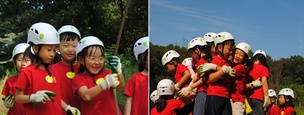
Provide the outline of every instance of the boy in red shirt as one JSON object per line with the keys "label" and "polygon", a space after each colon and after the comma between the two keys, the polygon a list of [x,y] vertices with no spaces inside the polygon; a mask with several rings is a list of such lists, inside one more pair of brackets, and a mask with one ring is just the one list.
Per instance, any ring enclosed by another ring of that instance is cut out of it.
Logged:
{"label": "boy in red shirt", "polygon": [[277,106],[276,105],[276,96],[277,98],[276,92],[272,89],[270,89],[268,90],[269,98],[266,105],[266,111],[267,115],[279,115],[279,110]]}
{"label": "boy in red shirt", "polygon": [[[104,69],[105,57],[105,48],[103,42],[99,38],[92,36],[88,36],[83,38],[79,41],[77,46],[76,53],[78,61],[81,65],[77,75],[72,81],[73,92],[80,97],[80,110],[82,114],[87,115],[101,115],[99,114],[113,115],[119,113],[120,115],[122,114],[120,110],[116,111],[115,103],[112,90],[109,88],[122,88],[124,85],[124,80],[121,68],[121,63],[119,58],[115,56],[110,56],[111,59],[109,60],[110,66],[113,66],[113,70]],[[112,71],[115,72],[112,75]]]}
{"label": "boy in red shirt", "polygon": [[[61,97],[63,101],[70,106],[74,107],[79,108],[79,97],[78,97],[73,93],[72,86],[72,80],[77,72],[81,64],[75,63],[76,57],[76,49],[77,45],[81,38],[79,30],[75,27],[71,25],[66,25],[61,27],[58,31],[58,32],[60,39],[59,49],[62,60],[58,62],[55,64],[51,66],[51,72],[54,72],[54,75],[61,79]],[[66,114],[65,110],[64,112],[63,110],[63,114]]]}
{"label": "boy in red shirt", "polygon": [[[24,114],[25,110],[23,104],[17,103],[15,103],[15,98],[14,100],[16,90],[15,87],[18,78],[18,74],[11,77],[7,78],[3,88],[2,93],[5,97],[3,99],[3,105],[9,109],[7,114],[10,115],[17,115]],[[26,43],[20,43],[14,47],[12,54],[12,59],[14,60],[14,64],[18,72],[22,70],[21,69],[31,64],[29,57],[24,57],[24,53],[25,49],[30,45]]]}
{"label": "boy in red shirt", "polygon": [[149,41],[149,37],[143,37],[136,41],[134,45],[134,51],[133,49],[136,59],[136,60],[140,60],[140,64],[138,66],[139,71],[136,73],[132,75],[127,84],[124,91],[124,95],[128,97],[127,98],[125,106],[124,115],[147,115],[149,110],[148,103],[148,93],[149,95],[148,88],[148,78],[149,80],[148,73],[148,59]]}
{"label": "boy in red shirt", "polygon": [[278,95],[279,95],[279,107],[280,107],[279,111],[279,115],[294,115],[294,106],[292,101],[295,97],[294,98],[294,93],[292,89],[288,88],[284,88],[281,90],[280,91]]}

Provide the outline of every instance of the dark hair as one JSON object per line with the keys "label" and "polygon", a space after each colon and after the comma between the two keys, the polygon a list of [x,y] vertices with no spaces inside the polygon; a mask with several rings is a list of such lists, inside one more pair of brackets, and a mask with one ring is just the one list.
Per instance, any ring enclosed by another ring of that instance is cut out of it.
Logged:
{"label": "dark hair", "polygon": [[256,55],[251,59],[246,62],[246,68],[247,66],[246,73],[246,74],[250,74],[248,73],[252,70],[254,62],[258,60],[260,61],[261,65],[265,66],[269,71],[269,66],[268,66],[266,57],[265,56],[261,54],[258,54]]}
{"label": "dark hair", "polygon": [[75,33],[71,32],[63,32],[65,33],[61,33],[60,36],[60,41],[64,41],[62,40],[67,41],[74,41],[76,38],[79,42],[80,40],[79,36]]}
{"label": "dark hair", "polygon": [[[285,103],[281,105],[280,104],[280,108],[287,107],[289,106],[294,107],[294,104],[292,102],[293,98],[292,97],[288,95],[286,97],[284,94]],[[290,101],[286,101],[286,98],[290,99],[288,100]]]}
{"label": "dark hair", "polygon": [[210,47],[210,48],[207,46],[200,46],[196,45],[196,46],[188,50],[190,52],[194,52],[195,53],[195,51],[193,51],[197,48],[206,55],[204,57],[200,57],[200,55],[201,54],[197,54],[197,53],[195,54],[199,55],[199,58],[203,58],[205,60],[210,63],[211,62],[213,57],[212,58],[211,52],[211,48],[212,44]]}
{"label": "dark hair", "polygon": [[[235,44],[234,40],[227,40],[221,43],[218,43],[216,46],[216,50],[219,55],[225,60],[227,61],[229,65],[232,65],[232,62],[230,60],[226,59],[223,58],[223,53],[222,53],[224,50],[224,46],[228,44],[229,45],[230,43],[233,47]],[[218,51],[218,46],[221,45],[222,45],[222,52]]]}
{"label": "dark hair", "polygon": [[172,99],[173,97],[173,95],[163,95],[159,96],[159,98],[155,101],[155,105],[158,113],[160,113],[166,108],[167,104],[166,100]]}
{"label": "dark hair", "polygon": [[145,69],[149,70],[148,69],[148,67],[146,67],[146,58],[149,58],[147,57],[148,55],[148,50],[147,50],[143,53],[139,54],[140,64],[139,62],[138,69],[139,73],[140,72],[144,70]]}
{"label": "dark hair", "polygon": [[[88,53],[88,49],[91,47],[95,47],[100,48],[100,49],[102,52],[102,56],[106,55],[105,54],[103,47],[99,45],[93,45],[89,46],[83,49],[82,51],[78,53],[77,57],[82,57],[84,60],[86,55],[90,56],[97,51],[95,49],[95,52],[93,52],[93,50],[90,51],[89,54]],[[80,65],[79,69],[78,74],[80,73],[83,73],[87,68],[86,69],[85,65],[80,64]],[[101,72],[103,69],[102,67],[102,69]]]}

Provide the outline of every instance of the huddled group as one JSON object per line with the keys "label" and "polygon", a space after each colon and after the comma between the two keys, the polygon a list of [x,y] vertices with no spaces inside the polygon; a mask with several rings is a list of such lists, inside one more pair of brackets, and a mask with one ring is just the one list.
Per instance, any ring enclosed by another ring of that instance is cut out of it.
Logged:
{"label": "huddled group", "polygon": [[276,106],[276,98],[277,96],[274,90],[268,88],[269,70],[266,53],[262,50],[256,50],[251,57],[251,47],[248,43],[242,42],[235,45],[235,40],[232,34],[228,32],[221,32],[217,33],[209,32],[202,37],[194,37],[188,44],[187,50],[189,58],[186,58],[182,61],[180,61],[180,54],[173,49],[166,52],[161,59],[162,64],[168,72],[174,74],[174,82],[170,79],[163,79],[158,82],[156,90],[151,93],[150,96],[151,102],[155,104],[151,110],[151,115],[224,115],[243,115],[247,114],[252,115],[294,115],[294,110],[292,100],[295,99],[293,90],[289,88],[282,88],[278,94],[279,100],[279,107]]}
{"label": "huddled group", "polygon": [[[8,78],[6,81],[2,91],[3,99],[3,105],[9,109],[7,115],[70,115],[103,115],[121,115],[122,113],[115,100],[112,88],[124,88],[124,94],[127,98],[124,111],[125,115],[137,113],[138,115],[148,114],[148,60],[149,38],[145,37],[139,38],[133,46],[133,50],[136,58],[139,62],[138,71],[132,75],[126,85],[122,71],[122,65],[119,57],[105,54],[106,47],[99,37],[91,36],[81,37],[79,30],[72,25],[64,25],[58,31],[49,23],[39,22],[32,25],[28,31],[27,36],[27,43],[20,43],[16,45],[12,52],[12,57],[18,74]],[[109,64],[110,69],[105,69],[105,64]],[[146,92],[144,97],[139,96],[144,92]]]}

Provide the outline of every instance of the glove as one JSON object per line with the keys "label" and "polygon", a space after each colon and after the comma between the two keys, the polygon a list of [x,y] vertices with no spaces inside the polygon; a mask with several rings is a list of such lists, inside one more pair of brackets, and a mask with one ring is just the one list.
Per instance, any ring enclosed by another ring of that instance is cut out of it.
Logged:
{"label": "glove", "polygon": [[267,109],[266,105],[269,97],[268,96],[264,96],[264,101],[263,105],[264,111],[266,111],[266,107]]}
{"label": "glove", "polygon": [[179,92],[178,90],[178,95],[181,96],[185,97],[186,96],[189,94],[192,89],[189,85],[188,87],[184,88],[182,88]]}
{"label": "glove", "polygon": [[174,86],[176,91],[179,91],[180,90],[180,86],[177,82]]}
{"label": "glove", "polygon": [[114,73],[118,73],[118,74],[122,73],[121,66],[120,58],[116,56],[109,56],[107,59],[109,62],[110,67],[113,72]]}
{"label": "glove", "polygon": [[72,108],[69,104],[65,109],[65,110],[67,114],[68,115],[81,115],[81,113],[77,108],[73,107]]}
{"label": "glove", "polygon": [[223,73],[227,74],[232,77],[233,77],[237,76],[235,75],[236,73],[234,69],[229,66],[225,66],[225,65],[220,69],[224,72]]}
{"label": "glove", "polygon": [[103,81],[102,80],[100,84],[99,84],[103,90],[105,90],[111,88],[111,87],[114,88],[119,85],[120,81],[119,83],[117,76],[118,78],[118,74],[108,74]]}
{"label": "glove", "polygon": [[216,70],[217,66],[218,65],[210,63],[206,63],[202,65],[201,65],[197,68],[198,74],[199,72],[199,77],[201,77],[207,72],[211,70]]}
{"label": "glove", "polygon": [[3,102],[3,104],[6,108],[10,108],[14,106],[14,96],[15,95],[11,94],[9,96],[2,98]]}
{"label": "glove", "polygon": [[29,98],[30,98],[30,100],[36,104],[39,102],[41,102],[46,103],[44,102],[49,101],[54,102],[54,101],[51,97],[51,96],[54,97],[57,95],[53,92],[46,90],[42,90],[40,91],[39,91],[35,94],[31,94]]}
{"label": "glove", "polygon": [[260,80],[260,78],[256,80],[251,82],[250,84],[251,88],[254,88],[262,86],[262,82]]}

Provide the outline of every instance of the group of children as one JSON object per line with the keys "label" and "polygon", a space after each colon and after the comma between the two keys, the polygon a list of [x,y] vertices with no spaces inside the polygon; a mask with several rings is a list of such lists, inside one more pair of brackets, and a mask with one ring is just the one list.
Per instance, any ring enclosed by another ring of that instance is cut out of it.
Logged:
{"label": "group of children", "polygon": [[[63,25],[58,31],[49,23],[39,22],[32,25],[28,31],[27,43],[21,43],[15,46],[13,50],[13,56],[14,64],[18,72],[18,74],[7,79],[4,86],[2,93],[5,97],[3,99],[3,105],[9,109],[8,115],[24,114],[29,115],[49,114],[54,115],[68,114],[69,115],[78,115],[82,114],[87,115],[99,114],[112,115],[122,115],[121,111],[116,107],[112,88],[122,88],[126,85],[122,71],[122,65],[119,57],[115,56],[105,56],[105,47],[101,39],[94,36],[87,36],[82,38],[78,29],[71,25]],[[124,93],[127,97],[124,115],[148,114],[148,61],[149,37],[142,37],[135,42],[134,47],[134,52],[136,59],[141,61],[138,67],[139,71],[132,75],[126,86]],[[60,61],[56,61],[55,57],[60,52]],[[104,68],[107,61],[111,70]],[[141,94],[146,94],[146,96],[141,96]]]}
{"label": "group of children", "polygon": [[292,101],[294,97],[293,90],[289,88],[282,89],[279,94],[280,109],[275,110],[275,100],[273,93],[274,89],[270,94],[268,91],[269,68],[267,62],[267,54],[262,50],[258,50],[254,52],[253,56],[250,56],[251,46],[243,41],[235,46],[235,40],[231,33],[227,32],[213,33],[215,32],[208,32],[202,37],[194,37],[188,44],[187,50],[190,57],[185,59],[180,63],[179,53],[174,50],[170,50],[165,53],[161,60],[162,64],[167,70],[169,72],[174,74],[174,82],[169,79],[164,79],[159,82],[155,91],[151,93],[150,98],[154,106],[151,111],[151,115],[187,115],[191,114],[196,115],[242,115],[246,114],[253,115],[292,115],[294,112]]}

